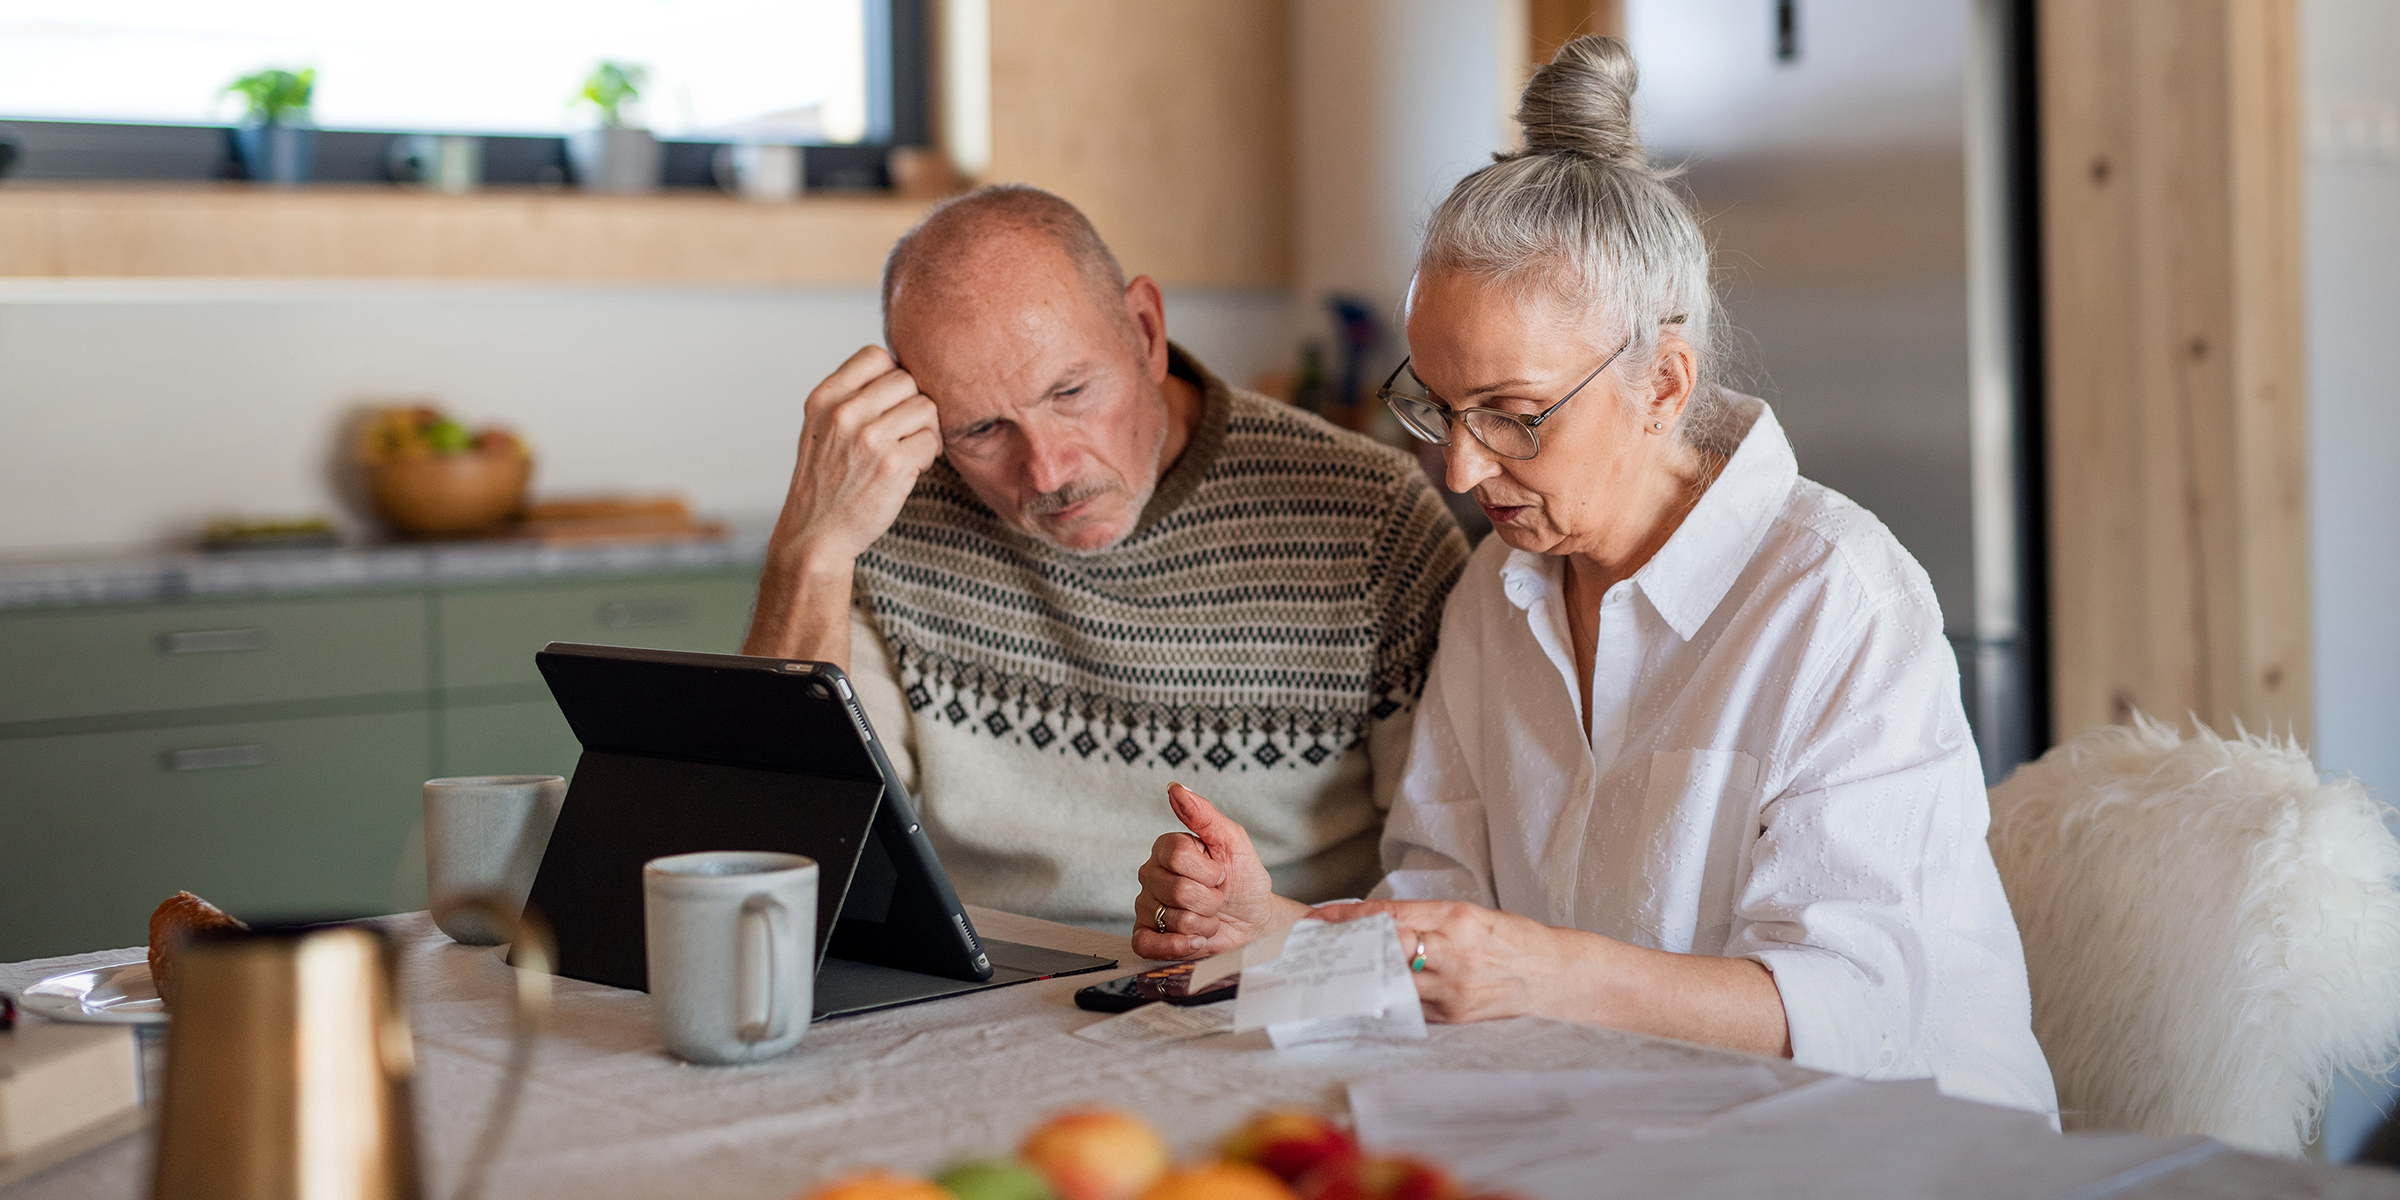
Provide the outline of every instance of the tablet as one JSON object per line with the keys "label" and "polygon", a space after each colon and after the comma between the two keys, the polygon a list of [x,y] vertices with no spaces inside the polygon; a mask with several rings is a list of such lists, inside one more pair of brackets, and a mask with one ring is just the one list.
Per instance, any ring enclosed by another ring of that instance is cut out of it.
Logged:
{"label": "tablet", "polygon": [[1039,978],[1106,968],[1112,960],[979,939],[846,677],[830,663],[552,643],[535,660],[583,750],[529,899],[554,929],[561,974],[636,990],[647,985],[639,868],[651,858],[700,850],[776,850],[806,855],[819,863],[817,1017],[840,1016]]}

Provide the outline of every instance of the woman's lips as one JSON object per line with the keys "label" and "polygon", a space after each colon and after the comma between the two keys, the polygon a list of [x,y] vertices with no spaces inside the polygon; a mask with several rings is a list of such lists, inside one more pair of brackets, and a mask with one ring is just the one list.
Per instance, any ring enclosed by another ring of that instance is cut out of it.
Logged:
{"label": "woman's lips", "polygon": [[1495,525],[1507,524],[1528,510],[1530,506],[1503,506],[1478,503],[1486,515]]}

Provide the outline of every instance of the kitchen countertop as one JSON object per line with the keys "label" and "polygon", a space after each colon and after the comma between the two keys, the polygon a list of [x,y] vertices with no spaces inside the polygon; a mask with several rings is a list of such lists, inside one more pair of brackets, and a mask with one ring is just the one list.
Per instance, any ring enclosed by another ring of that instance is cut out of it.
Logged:
{"label": "kitchen countertop", "polygon": [[509,541],[385,544],[308,550],[188,551],[43,561],[0,561],[0,610],[151,601],[430,586],[756,566],[762,559],[770,525],[736,523],[726,540],[556,545]]}

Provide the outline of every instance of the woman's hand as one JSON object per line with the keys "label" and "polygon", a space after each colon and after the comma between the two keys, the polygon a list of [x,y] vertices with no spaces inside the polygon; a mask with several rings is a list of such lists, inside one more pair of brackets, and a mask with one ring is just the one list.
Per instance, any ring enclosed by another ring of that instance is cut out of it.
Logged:
{"label": "woman's hand", "polygon": [[1305,909],[1299,903],[1273,895],[1271,879],[1242,826],[1219,813],[1210,803],[1179,783],[1168,787],[1169,804],[1191,833],[1167,833],[1156,840],[1151,858],[1138,872],[1143,887],[1135,903],[1134,953],[1144,958],[1158,960],[1197,958],[1224,952],[1298,918]]}
{"label": "woman's hand", "polygon": [[1451,1023],[1530,1015],[1602,1025],[1773,1056],[1791,1056],[1788,1026],[1779,992],[1768,969],[1756,961],[1660,951],[1577,930],[1543,926],[1528,918],[1466,903],[1429,901],[1373,901],[1323,906],[1304,915],[1331,922],[1355,920],[1380,912],[1393,915],[1405,956],[1413,958],[1422,943],[1425,966],[1413,976],[1428,1020]]}
{"label": "woman's hand", "polygon": [[1527,918],[1472,904],[1442,901],[1371,901],[1362,903],[1326,905],[1305,915],[1329,922],[1356,920],[1378,913],[1390,913],[1398,928],[1404,956],[1413,959],[1421,942],[1426,966],[1413,975],[1428,1020],[1457,1023],[1544,1013],[1564,969],[1557,931]]}

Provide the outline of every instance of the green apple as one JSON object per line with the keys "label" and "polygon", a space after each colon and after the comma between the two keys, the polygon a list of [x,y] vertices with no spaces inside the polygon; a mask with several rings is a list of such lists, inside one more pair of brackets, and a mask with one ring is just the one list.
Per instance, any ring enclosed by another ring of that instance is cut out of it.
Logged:
{"label": "green apple", "polygon": [[1053,1200],[1052,1193],[1042,1176],[1022,1163],[1012,1160],[986,1160],[955,1167],[939,1176],[935,1182],[961,1200]]}

